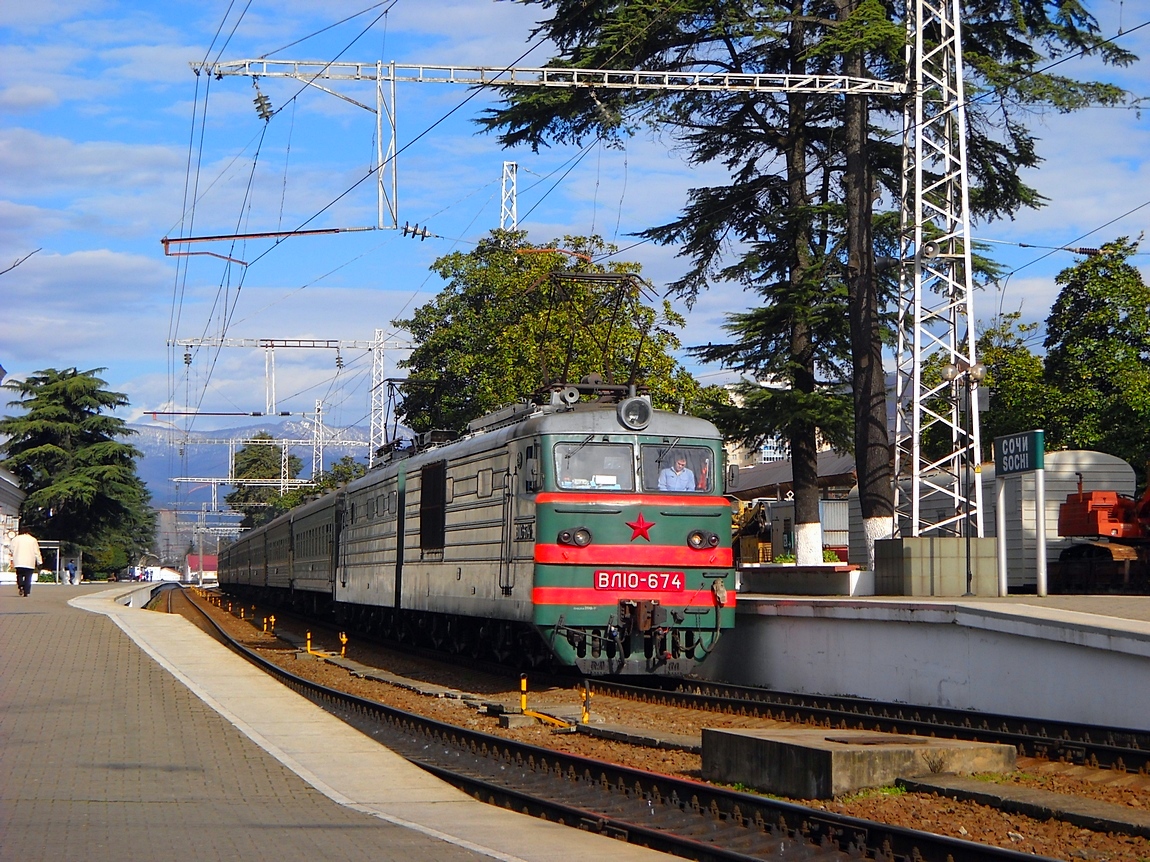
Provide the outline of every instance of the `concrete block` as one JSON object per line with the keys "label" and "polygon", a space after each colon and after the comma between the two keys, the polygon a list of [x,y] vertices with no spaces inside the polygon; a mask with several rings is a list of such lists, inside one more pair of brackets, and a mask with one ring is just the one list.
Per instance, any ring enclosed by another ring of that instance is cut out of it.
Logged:
{"label": "concrete block", "polygon": [[[966,592],[966,539],[958,537],[925,536],[880,540],[875,543],[875,565],[874,588],[876,595],[932,596],[963,596]],[[973,594],[981,597],[998,595],[996,538],[972,538],[969,544]]]}
{"label": "concrete block", "polygon": [[513,728],[526,727],[535,725],[537,720],[530,715],[505,713],[499,715],[499,726],[502,728]]}
{"label": "concrete block", "polygon": [[729,784],[740,784],[774,794],[800,799],[831,798],[865,788],[892,785],[896,778],[945,773],[1007,772],[1015,769],[1015,749],[1009,745],[852,730],[806,729],[702,729],[702,773],[705,780]]}

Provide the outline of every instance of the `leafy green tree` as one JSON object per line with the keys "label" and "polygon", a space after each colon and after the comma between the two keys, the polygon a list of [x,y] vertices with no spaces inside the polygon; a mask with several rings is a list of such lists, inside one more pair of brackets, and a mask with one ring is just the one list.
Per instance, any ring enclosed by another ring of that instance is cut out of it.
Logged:
{"label": "leafy green tree", "polygon": [[124,394],[107,390],[105,381],[96,376],[103,368],[82,371],[73,368],[40,370],[26,379],[8,381],[3,387],[20,395],[8,405],[24,412],[0,418],[0,434],[7,438],[0,448],[4,457],[0,465],[14,474],[26,495],[20,517],[38,537],[78,548],[86,555],[88,571],[108,573],[120,568],[119,559],[128,560],[153,547],[156,517],[149,504],[150,495],[136,471],[136,460],[142,453],[122,439],[136,433],[108,412],[129,404]]}
{"label": "leafy green tree", "polygon": [[1028,342],[1037,338],[1038,323],[1022,323],[1019,311],[1005,315],[980,334],[977,345],[979,360],[988,368],[985,384],[989,392],[988,409],[981,414],[980,423],[984,458],[992,457],[993,439],[999,436],[1047,427],[1054,394],[1045,380],[1043,359],[1031,351]]}
{"label": "leafy green tree", "polygon": [[[234,457],[233,474],[236,479],[259,480],[278,480],[282,478],[283,462],[283,448],[269,432],[258,432],[250,440],[267,442],[252,442],[237,450]],[[224,498],[229,508],[245,514],[240,526],[249,527],[261,526],[291,508],[287,495],[281,495],[279,487],[272,485],[251,485],[242,484]],[[302,462],[297,456],[288,454],[287,459],[288,479],[296,479],[302,468]]]}
{"label": "leafy green tree", "polygon": [[401,365],[409,369],[402,409],[405,423],[415,430],[463,429],[467,422],[499,406],[521,400],[551,385],[574,382],[596,373],[607,383],[645,385],[657,407],[692,411],[722,398],[720,392],[704,390],[670,354],[680,345],[674,331],[685,323],[665,300],[656,308],[645,303],[647,288],[634,264],[615,262],[606,267],[591,260],[615,252],[599,238],[566,237],[543,249],[526,245],[526,232],[494,231],[470,253],[454,253],[438,259],[432,266],[448,284],[435,299],[416,310],[411,318],[394,322],[409,331],[418,345]]}
{"label": "leafy green tree", "polygon": [[1150,291],[1137,268],[1128,261],[1139,245],[1124,237],[1103,246],[1099,252],[1062,271],[1055,279],[1062,289],[1047,320],[1045,382],[1056,395],[1047,414],[1046,431],[1050,447],[1096,449],[1125,459],[1140,475],[1150,459]]}

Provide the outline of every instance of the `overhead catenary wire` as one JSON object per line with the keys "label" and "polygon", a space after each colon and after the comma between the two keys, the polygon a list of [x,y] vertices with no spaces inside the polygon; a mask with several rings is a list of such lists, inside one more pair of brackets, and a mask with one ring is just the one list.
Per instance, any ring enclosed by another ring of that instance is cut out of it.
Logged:
{"label": "overhead catenary wire", "polygon": [[[568,169],[560,179],[556,183],[552,185],[550,189],[548,189],[544,196],[548,195],[557,187],[558,183],[565,179],[567,175],[572,171],[570,170],[574,168],[573,167],[569,169]],[[404,146],[403,150],[401,150],[401,151],[405,150],[418,140],[420,136],[421,137],[428,132],[437,125],[439,124],[437,122],[436,124],[428,128],[427,130],[414,140],[408,144]],[[376,169],[377,168],[373,167],[371,173],[367,174],[355,184],[352,188],[354,188],[367,179],[374,175]],[[457,110],[463,106],[471,97],[469,95],[469,98],[464,100],[464,101],[451,112],[443,117],[440,122],[442,121],[442,119],[446,119],[446,116],[450,116],[450,113],[454,113],[455,110]],[[651,240],[643,240],[643,241],[635,243],[630,246],[626,247],[629,249],[643,244],[650,241]],[[532,212],[538,205],[539,207],[539,203],[536,203],[532,208]],[[329,207],[325,207],[324,210],[320,210],[320,212],[315,214],[318,215],[327,209]],[[259,256],[261,257],[265,254],[266,254],[271,250],[269,249]],[[607,255],[603,255],[603,258],[609,257],[612,255],[610,254],[605,254]],[[614,254],[618,254],[620,253],[624,250],[620,250],[620,252],[615,252]],[[586,154],[585,153],[580,156],[581,157]],[[589,147],[587,151],[588,153],[590,148]],[[371,7],[373,9],[378,7]],[[331,203],[334,204],[335,200]],[[343,198],[343,195],[339,196]],[[339,201],[339,198],[335,199]],[[314,219],[315,217],[316,216],[311,217]],[[304,222],[305,225],[308,222]],[[594,146],[594,143],[593,144],[590,146]],[[383,5],[381,4],[376,4],[379,5]],[[275,244],[278,245],[278,242]],[[598,143],[598,141],[594,142]],[[331,205],[330,203],[329,206]],[[310,218],[309,221],[311,220]],[[259,259],[258,257],[257,260]]]}

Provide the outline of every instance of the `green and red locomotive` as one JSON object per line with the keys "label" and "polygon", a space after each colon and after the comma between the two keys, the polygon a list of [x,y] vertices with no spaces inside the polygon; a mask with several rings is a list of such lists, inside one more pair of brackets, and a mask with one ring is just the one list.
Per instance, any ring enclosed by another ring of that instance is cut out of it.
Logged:
{"label": "green and red locomotive", "polygon": [[467,653],[576,666],[588,674],[687,674],[710,653],[722,632],[733,625],[735,599],[729,504],[724,495],[723,447],[716,428],[702,419],[653,409],[647,397],[595,383],[555,390],[543,404],[520,403],[471,423],[465,436],[449,440],[433,437],[384,453],[384,463],[345,487],[246,534],[220,553],[220,584],[227,591],[253,596],[273,593],[309,609],[330,612],[348,625]]}

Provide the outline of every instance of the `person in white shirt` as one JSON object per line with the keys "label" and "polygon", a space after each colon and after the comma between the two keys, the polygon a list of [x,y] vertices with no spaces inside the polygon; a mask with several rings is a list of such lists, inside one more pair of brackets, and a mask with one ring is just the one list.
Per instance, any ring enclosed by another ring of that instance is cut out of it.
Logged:
{"label": "person in white shirt", "polygon": [[12,547],[13,563],[17,576],[17,584],[20,596],[27,597],[30,593],[33,577],[33,573],[43,562],[38,541],[22,525],[19,535],[13,540]]}

